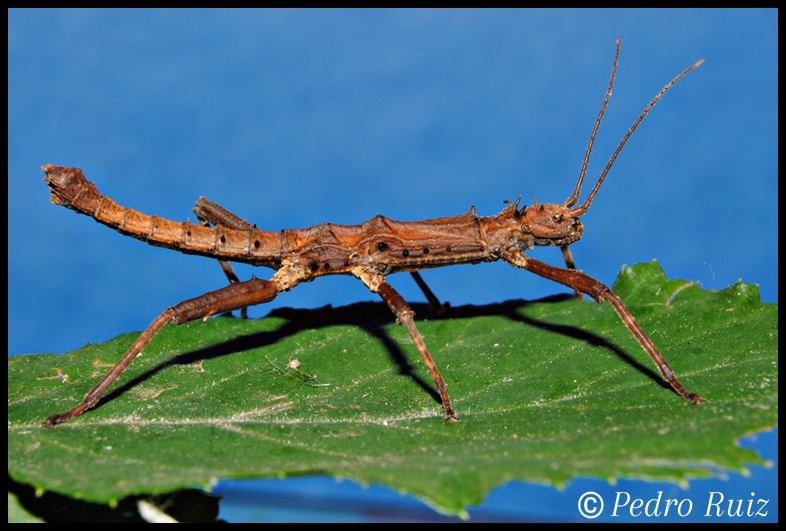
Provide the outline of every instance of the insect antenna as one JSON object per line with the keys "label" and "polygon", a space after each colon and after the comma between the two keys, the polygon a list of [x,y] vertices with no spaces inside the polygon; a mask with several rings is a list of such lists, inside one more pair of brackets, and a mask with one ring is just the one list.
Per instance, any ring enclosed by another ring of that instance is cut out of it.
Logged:
{"label": "insect antenna", "polygon": [[602,105],[590,137],[583,161],[577,184],[573,192],[563,205],[566,207],[571,207],[577,203],[590,158],[592,149],[596,135],[609,100],[611,95],[617,68],[621,42],[619,37],[616,42],[616,52],[611,76],[608,88]]}
{"label": "insect antenna", "polygon": [[[643,111],[627,132],[610,158],[599,178],[583,205],[571,210],[571,215],[576,217],[584,214],[588,209],[600,187],[622,149],[635,130],[665,93],[683,77],[703,63],[705,59],[701,59],[686,69],[665,86],[652,100]],[[569,207],[576,203],[589,159],[590,152],[599,123],[610,95],[617,63],[616,57],[611,81],[606,97],[594,129],[592,133],[576,189],[563,206]],[[617,45],[617,53],[618,55],[620,42],[618,38]]]}

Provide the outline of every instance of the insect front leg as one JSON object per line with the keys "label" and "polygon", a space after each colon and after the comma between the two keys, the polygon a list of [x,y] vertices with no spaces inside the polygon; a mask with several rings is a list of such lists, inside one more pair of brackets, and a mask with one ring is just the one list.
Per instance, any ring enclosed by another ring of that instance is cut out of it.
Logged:
{"label": "insect front leg", "polygon": [[445,420],[458,421],[458,416],[452,408],[445,381],[426,347],[422,337],[416,327],[414,321],[414,313],[403,298],[386,280],[383,275],[371,269],[360,267],[353,270],[353,274],[360,279],[373,292],[378,293],[389,306],[396,316],[397,323],[405,326],[413,340],[426,366],[440,396],[445,414]]}
{"label": "insect front leg", "polygon": [[631,313],[620,299],[605,285],[580,271],[573,269],[558,268],[531,258],[527,256],[519,249],[510,249],[503,254],[503,258],[514,266],[525,269],[545,278],[555,281],[580,292],[588,295],[599,302],[606,301],[612,305],[624,323],[651,358],[664,378],[677,394],[693,404],[699,404],[705,400],[696,393],[689,393],[677,379],[671,367],[637,322]]}
{"label": "insect front leg", "polygon": [[[201,196],[192,211],[197,215],[200,224],[207,227],[211,224],[215,226],[223,226],[227,228],[238,230],[254,230],[255,226],[217,204]],[[219,260],[220,265],[231,285],[240,281],[232,266],[226,260]],[[248,319],[247,306],[240,308],[241,319]]]}
{"label": "insect front leg", "polygon": [[[560,247],[567,269],[576,270],[575,262],[572,256],[572,254],[568,246],[565,245]],[[575,298],[582,300],[583,296],[582,292],[577,289],[574,290]]]}
{"label": "insect front leg", "polygon": [[291,288],[295,284],[287,284],[277,281],[278,275],[272,280],[251,279],[245,282],[238,282],[226,287],[180,303],[168,309],[158,316],[110,371],[85,397],[82,403],[67,412],[50,416],[42,424],[49,428],[75,418],[94,406],[128,366],[145,348],[164,325],[168,323],[182,324],[195,319],[206,318],[214,314],[235,310],[239,308],[271,301],[283,290]]}

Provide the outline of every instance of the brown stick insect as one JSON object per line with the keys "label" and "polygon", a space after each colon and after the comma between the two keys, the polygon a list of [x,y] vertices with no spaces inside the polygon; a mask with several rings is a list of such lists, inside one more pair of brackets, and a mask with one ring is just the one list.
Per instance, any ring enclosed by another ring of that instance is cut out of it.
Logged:
{"label": "brown stick insect", "polygon": [[[386,279],[387,274],[406,271],[411,273],[433,307],[439,311],[441,305],[420,276],[418,270],[458,264],[502,260],[573,289],[580,298],[584,293],[597,301],[609,302],[658,368],[662,376],[679,396],[696,405],[704,398],[685,390],[673,370],[620,299],[604,284],[576,269],[568,246],[581,238],[584,227],[578,218],[586,212],[624,145],[653,107],[674,84],[704,61],[698,61],[669,82],[649,103],[620,142],[584,203],[577,206],[592,147],[614,83],[621,45],[618,39],[610,83],[590,137],[575,189],[563,204],[542,203],[519,207],[519,200],[510,203],[496,216],[478,217],[474,208],[465,214],[416,222],[400,222],[378,215],[360,225],[321,224],[305,229],[286,229],[279,232],[266,232],[203,197],[198,200],[194,209],[200,223],[176,222],[120,206],[87,181],[79,168],[44,165],[52,202],[84,214],[128,236],[185,253],[217,258],[231,285],[179,303],[160,314],[103,379],[86,396],[81,404],[66,412],[48,417],[42,425],[49,427],[71,420],[93,407],[166,323],[178,324],[271,301],[281,293],[324,275],[344,274],[357,276],[373,293],[378,293],[395,314],[397,322],[407,328],[428,370],[441,399],[446,420],[458,421],[447,391],[447,386],[415,325],[412,309]],[[556,267],[531,258],[524,253],[538,245],[560,246],[567,267]],[[270,279],[239,280],[228,261],[268,267],[277,271]]]}

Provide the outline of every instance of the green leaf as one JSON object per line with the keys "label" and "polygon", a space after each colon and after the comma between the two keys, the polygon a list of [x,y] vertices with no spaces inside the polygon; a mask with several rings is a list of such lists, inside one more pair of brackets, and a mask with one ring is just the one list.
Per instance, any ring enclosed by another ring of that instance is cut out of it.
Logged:
{"label": "green leaf", "polygon": [[[134,494],[166,492],[189,486],[208,486],[217,478],[278,477],[317,473],[383,484],[415,496],[443,512],[464,514],[467,506],[479,504],[492,488],[511,479],[560,485],[575,477],[640,478],[681,482],[763,463],[755,453],[734,445],[739,436],[778,425],[777,305],[761,303],[756,286],[740,283],[712,293],[686,281],[668,280],[656,262],[624,268],[614,288],[658,346],[686,388],[707,398],[703,405],[689,405],[662,383],[655,367],[609,305],[562,296],[534,302],[520,301],[454,308],[442,319],[420,319],[417,324],[446,381],[461,422],[445,422],[429,377],[407,333],[380,302],[314,310],[277,310],[259,321],[222,318],[165,328],[123,375],[97,407],[73,421],[50,429],[41,428],[42,419],[75,406],[139,335],[135,332],[64,355],[37,355],[9,358],[8,452],[10,477],[41,489],[106,504]],[[431,315],[427,307],[415,307],[422,318]]]}
{"label": "green leaf", "polygon": [[8,523],[42,523],[44,520],[36,516],[32,513],[26,510],[20,503],[16,495],[15,495],[8,491]]}

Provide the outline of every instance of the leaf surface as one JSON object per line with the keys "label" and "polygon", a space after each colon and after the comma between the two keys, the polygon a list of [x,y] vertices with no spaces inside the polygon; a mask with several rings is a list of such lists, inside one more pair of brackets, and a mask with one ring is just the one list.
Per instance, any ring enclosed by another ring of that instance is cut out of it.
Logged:
{"label": "leaf surface", "polygon": [[135,494],[166,492],[197,485],[208,487],[217,478],[251,478],[322,474],[387,485],[417,497],[441,511],[458,514],[481,502],[491,489],[510,479],[560,485],[575,477],[640,478],[681,482],[762,463],[758,455],[734,444],[741,435],[778,425],[777,305],[761,303],[756,286],[740,283],[713,293],[686,281],[667,279],[657,262],[623,268],[614,288],[658,346],[686,388],[707,398],[700,407],[688,404],[662,383],[655,367],[609,305],[565,297],[453,308],[445,318],[428,318],[430,310],[415,304],[419,328],[446,381],[461,422],[445,423],[432,383],[408,335],[381,302],[315,310],[276,310],[260,321],[217,318],[184,326],[167,326],[134,362],[93,411],[51,430],[40,427],[42,419],[75,406],[138,337],[138,331],[66,354],[21,356],[9,358],[8,441],[9,474],[16,480],[44,489],[105,504]]}

